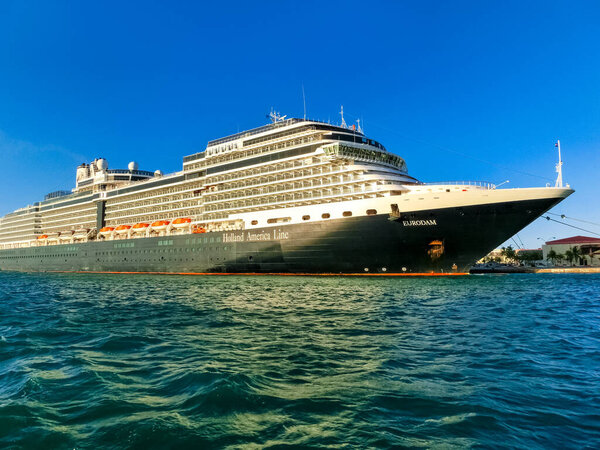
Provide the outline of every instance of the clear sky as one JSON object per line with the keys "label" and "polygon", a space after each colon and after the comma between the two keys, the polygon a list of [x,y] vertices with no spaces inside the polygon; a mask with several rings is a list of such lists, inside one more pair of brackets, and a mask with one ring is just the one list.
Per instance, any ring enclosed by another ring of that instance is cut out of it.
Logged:
{"label": "clear sky", "polygon": [[[145,170],[180,171],[183,156],[203,150],[208,140],[267,123],[265,117],[272,107],[289,116],[303,116],[302,89],[304,85],[308,117],[338,122],[340,105],[344,106],[347,122],[360,118],[366,133],[406,159],[410,173],[423,181],[482,180],[497,183],[509,179],[509,187],[543,186],[554,182],[555,140],[562,140],[565,179],[578,191],[552,211],[600,224],[600,2],[466,1],[223,2],[113,1],[99,2],[0,0],[0,215],[39,200],[50,191],[73,188],[77,164],[104,156],[112,168],[123,168],[133,159]],[[540,238],[593,235],[539,219],[518,235],[527,247],[538,247]],[[580,222],[570,222],[600,234],[600,227]]]}

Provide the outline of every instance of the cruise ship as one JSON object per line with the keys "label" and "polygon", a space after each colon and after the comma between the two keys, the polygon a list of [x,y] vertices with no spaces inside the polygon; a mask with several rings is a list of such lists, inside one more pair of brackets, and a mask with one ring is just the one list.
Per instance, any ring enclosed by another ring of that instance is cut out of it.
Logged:
{"label": "cruise ship", "polygon": [[0,270],[78,272],[172,273],[200,274],[209,273],[370,274],[455,274],[468,272],[469,266],[574,192],[567,186],[509,189],[485,183],[465,182],[423,183],[409,174],[404,159],[388,151],[382,144],[366,136],[359,126],[335,125],[313,120],[286,118],[273,113],[269,124],[211,141],[203,151],[184,157],[182,170],[172,174],[140,170],[134,161],[125,169],[110,169],[107,160],[100,158],[76,168],[75,187],[70,191],[55,191],[39,201],[0,218]]}

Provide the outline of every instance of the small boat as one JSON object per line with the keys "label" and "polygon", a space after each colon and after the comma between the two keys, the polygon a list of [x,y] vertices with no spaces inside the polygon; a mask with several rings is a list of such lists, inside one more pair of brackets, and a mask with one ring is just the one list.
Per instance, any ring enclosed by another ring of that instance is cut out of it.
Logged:
{"label": "small boat", "polygon": [[198,225],[193,225],[192,229],[192,233],[195,234],[206,233],[206,229]]}
{"label": "small boat", "polygon": [[113,227],[104,227],[99,230],[99,234],[102,236],[106,236],[104,237],[111,235],[115,228]]}
{"label": "small boat", "polygon": [[138,223],[134,225],[133,224],[132,231],[135,233],[142,233],[146,231],[150,225],[151,224],[145,223]]}
{"label": "small boat", "polygon": [[152,230],[159,231],[165,230],[170,223],[170,221],[166,220],[160,220],[153,222],[151,225]]}
{"label": "small boat", "polygon": [[71,239],[73,235],[73,231],[66,231],[64,232],[60,232],[59,235],[59,240],[64,241],[69,240]]}
{"label": "small boat", "polygon": [[177,218],[172,222],[172,226],[176,228],[186,228],[191,222],[191,218]]}
{"label": "small boat", "polygon": [[58,243],[59,239],[59,233],[57,232],[52,232],[54,233],[50,233],[46,234],[46,238],[47,242],[52,243]]}
{"label": "small boat", "polygon": [[118,234],[125,234],[131,229],[131,225],[120,225],[116,227],[114,231]]}
{"label": "small boat", "polygon": [[48,239],[48,235],[47,234],[43,234],[39,236],[36,238],[39,240],[44,240]]}
{"label": "small boat", "polygon": [[73,238],[77,239],[81,239],[86,238],[90,230],[88,229],[78,229],[73,232]]}

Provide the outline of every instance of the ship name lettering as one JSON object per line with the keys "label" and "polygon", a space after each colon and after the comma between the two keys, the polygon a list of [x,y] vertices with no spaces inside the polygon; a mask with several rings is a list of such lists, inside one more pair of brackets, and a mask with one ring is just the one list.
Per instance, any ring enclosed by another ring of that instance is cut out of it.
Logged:
{"label": "ship name lettering", "polygon": [[271,236],[270,233],[260,232],[262,233],[254,233],[248,232],[247,235],[247,240],[250,241],[264,241],[271,240]]}
{"label": "ship name lettering", "polygon": [[244,237],[243,233],[224,233],[222,239],[224,243],[242,242],[244,241]]}
{"label": "ship name lettering", "polygon": [[437,223],[436,219],[433,219],[429,220],[415,220],[403,221],[403,226],[432,226],[437,225]]}
{"label": "ship name lettering", "polygon": [[285,240],[289,239],[289,232],[285,231],[278,230],[274,230],[273,233],[273,239],[276,240]]}

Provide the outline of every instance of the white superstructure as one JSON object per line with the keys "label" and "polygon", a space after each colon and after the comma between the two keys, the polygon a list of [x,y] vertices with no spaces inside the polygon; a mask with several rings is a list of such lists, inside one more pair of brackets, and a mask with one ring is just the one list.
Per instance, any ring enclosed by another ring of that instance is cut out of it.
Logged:
{"label": "white superstructure", "polygon": [[[446,183],[426,185],[409,176],[404,160],[354,128],[301,119],[276,119],[275,123],[209,142],[204,151],[185,157],[181,171],[165,175],[160,172],[140,171],[134,162],[125,170],[109,170],[106,160],[100,159],[77,167],[76,186],[71,193],[56,196],[9,214],[0,220],[0,248],[15,248],[45,245],[60,245],[79,241],[140,238],[157,235],[236,230],[387,213],[391,204],[400,212],[508,201],[522,197],[535,198],[539,192],[534,190],[495,190],[495,186],[478,183]],[[548,196],[541,187],[539,197]]]}

